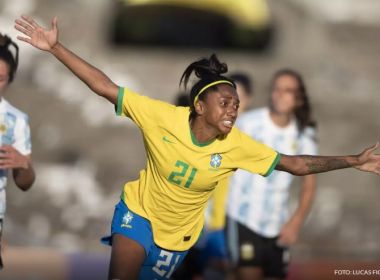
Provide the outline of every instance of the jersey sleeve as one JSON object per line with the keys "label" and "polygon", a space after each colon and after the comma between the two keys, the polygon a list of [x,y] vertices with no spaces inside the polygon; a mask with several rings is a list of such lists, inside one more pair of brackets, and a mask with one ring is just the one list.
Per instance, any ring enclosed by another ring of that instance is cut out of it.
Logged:
{"label": "jersey sleeve", "polygon": [[300,154],[313,155],[317,155],[318,153],[318,147],[316,137],[316,131],[315,129],[311,127],[307,127],[303,132],[300,138],[300,144],[298,153]]}
{"label": "jersey sleeve", "polygon": [[28,121],[28,117],[18,118],[15,128],[14,135],[14,141],[12,145],[12,146],[22,154],[27,155],[31,154],[31,140],[30,127]]}
{"label": "jersey sleeve", "polygon": [[237,151],[237,161],[236,161],[238,168],[246,170],[253,173],[261,175],[266,177],[270,175],[275,168],[277,164],[281,158],[280,154],[271,148],[262,143],[258,142],[243,132],[239,132],[239,147]]}
{"label": "jersey sleeve", "polygon": [[142,129],[147,129],[147,128],[163,124],[165,120],[170,119],[170,115],[175,111],[175,106],[168,103],[150,98],[149,97],[140,95],[132,91],[127,88],[120,87],[118,94],[118,101],[116,107],[116,115],[128,117],[138,125]]}

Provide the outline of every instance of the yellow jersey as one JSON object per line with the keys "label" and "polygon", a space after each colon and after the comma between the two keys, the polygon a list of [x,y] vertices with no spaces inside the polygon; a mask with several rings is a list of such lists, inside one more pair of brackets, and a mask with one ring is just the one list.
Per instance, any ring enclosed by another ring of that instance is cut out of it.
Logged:
{"label": "yellow jersey", "polygon": [[218,184],[210,198],[210,199],[206,208],[206,212],[205,219],[207,230],[210,231],[222,230],[224,228],[226,220],[226,205],[229,187],[230,178],[226,178],[218,182]]}
{"label": "yellow jersey", "polygon": [[280,158],[279,154],[270,148],[253,140],[247,135],[234,128],[227,136],[208,143],[198,143],[190,128],[189,121],[190,107],[179,107],[135,93],[126,88],[120,88],[116,108],[117,115],[128,117],[134,121],[142,132],[147,156],[147,167],[141,171],[139,179],[125,184],[121,198],[133,212],[149,220],[152,226],[154,242],[162,248],[175,251],[184,251],[189,249],[197,240],[202,230],[204,222],[204,211],[208,200],[219,181],[226,179],[238,168],[263,175],[269,175],[272,171]]}
{"label": "yellow jersey", "polygon": [[228,194],[230,178],[226,178],[218,182],[218,184],[214,191],[209,201],[207,208],[208,215],[206,215],[206,226],[209,231],[223,230],[226,220],[226,202]]}

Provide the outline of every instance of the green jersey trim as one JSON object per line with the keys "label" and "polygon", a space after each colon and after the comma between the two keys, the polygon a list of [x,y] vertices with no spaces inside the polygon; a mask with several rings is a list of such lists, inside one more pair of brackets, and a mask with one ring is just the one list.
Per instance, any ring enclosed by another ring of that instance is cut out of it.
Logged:
{"label": "green jersey trim", "polygon": [[281,158],[281,157],[280,153],[277,153],[275,160],[274,160],[269,169],[264,176],[265,177],[269,176],[273,171],[277,165]]}
{"label": "green jersey trim", "polygon": [[203,147],[208,145],[215,141],[215,139],[213,139],[203,143],[200,143],[196,138],[191,129],[190,127],[190,129],[191,139],[193,144],[200,147]]}
{"label": "green jersey trim", "polygon": [[124,93],[124,89],[123,87],[119,87],[118,91],[118,95],[116,107],[116,114],[119,116],[121,116],[122,112],[122,108]]}

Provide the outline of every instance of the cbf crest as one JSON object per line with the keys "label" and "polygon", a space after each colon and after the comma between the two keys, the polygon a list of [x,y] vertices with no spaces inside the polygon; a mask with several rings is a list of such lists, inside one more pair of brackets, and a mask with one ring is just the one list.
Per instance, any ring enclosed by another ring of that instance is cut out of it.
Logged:
{"label": "cbf crest", "polygon": [[210,165],[214,168],[218,168],[221,164],[222,156],[219,154],[212,154],[211,156]]}
{"label": "cbf crest", "polygon": [[122,221],[121,227],[133,228],[132,227],[130,224],[133,218],[133,214],[129,211],[123,216]]}

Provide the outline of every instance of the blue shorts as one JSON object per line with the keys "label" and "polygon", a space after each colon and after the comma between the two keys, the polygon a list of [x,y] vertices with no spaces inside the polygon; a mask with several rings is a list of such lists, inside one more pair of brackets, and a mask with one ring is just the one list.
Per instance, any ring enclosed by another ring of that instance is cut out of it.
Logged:
{"label": "blue shorts", "polygon": [[195,248],[202,250],[207,257],[216,258],[227,259],[228,257],[227,245],[226,240],[225,234],[223,229],[219,230],[211,231],[206,230],[202,235],[200,239],[197,243]]}
{"label": "blue shorts", "polygon": [[215,259],[223,260],[228,261],[228,253],[225,234],[223,229],[220,230],[210,231],[205,230],[201,237],[194,247],[200,251],[198,263],[199,267],[204,268],[208,264],[210,260]]}
{"label": "blue shorts", "polygon": [[212,260],[228,261],[228,253],[225,234],[223,229],[219,230],[209,231],[205,229],[202,234],[195,246],[195,248],[199,253],[197,261],[196,260],[197,269],[201,271],[205,269]]}
{"label": "blue shorts", "polygon": [[122,200],[115,206],[115,210],[112,222],[111,231],[111,236],[106,236],[101,239],[102,243],[108,245],[112,245],[112,234],[120,234],[133,240],[140,244],[145,249],[146,257],[141,269],[139,276],[139,280],[157,279],[168,280],[172,275],[176,268],[177,269],[184,259],[188,251],[173,251],[160,248],[154,243],[152,230],[150,222],[146,219],[129,210],[126,204]]}

